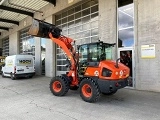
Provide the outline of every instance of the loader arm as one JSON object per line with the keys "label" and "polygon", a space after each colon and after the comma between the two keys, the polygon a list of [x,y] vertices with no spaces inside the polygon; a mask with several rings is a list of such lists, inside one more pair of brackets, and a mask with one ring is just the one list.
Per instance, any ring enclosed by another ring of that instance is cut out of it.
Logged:
{"label": "loader arm", "polygon": [[71,38],[61,35],[61,29],[57,28],[56,26],[49,23],[47,23],[43,21],[35,19],[33,19],[33,22],[31,27],[30,28],[28,33],[31,35],[38,37],[47,38],[49,38],[55,43],[59,46],[60,46],[63,51],[65,52],[71,63],[70,70],[67,74],[68,77],[71,78],[71,85],[73,85],[73,86],[78,84],[77,73],[77,63],[76,63],[77,61],[75,56],[75,52],[74,48],[71,43],[74,42]]}
{"label": "loader arm", "polygon": [[76,61],[78,60],[76,60],[74,55],[75,53],[74,54],[74,49],[72,45],[71,46],[71,42],[73,42],[73,40],[69,38],[64,36],[60,36],[59,38],[54,38],[52,35],[52,33],[49,33],[49,36],[51,40],[59,46],[60,46],[63,51],[67,54],[67,56],[71,62],[70,70],[67,75],[68,77],[72,76],[72,82],[71,80],[72,85],[76,85],[78,84],[77,75],[77,66]]}

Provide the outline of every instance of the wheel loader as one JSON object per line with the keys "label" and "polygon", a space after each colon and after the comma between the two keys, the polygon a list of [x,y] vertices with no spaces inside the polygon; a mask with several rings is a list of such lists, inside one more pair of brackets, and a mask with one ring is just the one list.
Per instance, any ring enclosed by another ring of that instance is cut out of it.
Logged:
{"label": "wheel loader", "polygon": [[77,49],[75,49],[74,40],[61,34],[62,30],[57,27],[54,25],[37,19],[33,19],[33,22],[29,30],[29,34],[37,37],[48,38],[50,39],[59,46],[64,51],[67,56],[67,60],[68,64],[65,66],[69,68],[69,69],[66,73],[59,76],[56,76],[51,79],[49,87],[51,92],[53,95],[58,96],[63,96],[70,90],[78,90],[79,88],[81,98],[85,101],[88,102],[95,102],[100,98],[101,94],[110,95],[116,93],[118,89],[126,87],[130,82],[128,79],[130,70],[128,67],[123,64],[119,62],[119,59],[115,60],[107,60],[107,50],[112,48],[116,44],[105,43],[102,41],[97,40],[97,42],[84,44],[80,45],[77,46]]}

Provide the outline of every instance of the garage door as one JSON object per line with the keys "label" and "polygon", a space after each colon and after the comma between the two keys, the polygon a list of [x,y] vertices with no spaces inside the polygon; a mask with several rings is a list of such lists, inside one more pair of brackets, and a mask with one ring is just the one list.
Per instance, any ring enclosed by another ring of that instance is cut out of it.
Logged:
{"label": "garage door", "polygon": [[[56,16],[56,25],[60,28],[62,29],[62,34],[71,38],[75,40],[77,45],[78,45],[82,43],[88,43],[96,41],[98,41],[99,37],[98,36],[98,0],[91,0],[80,4],[70,9],[64,11],[57,15]],[[62,74],[64,74],[67,70],[67,68],[65,66],[66,62],[66,58],[65,55],[61,49],[57,46],[57,52],[56,61],[57,68],[56,73],[57,75]]]}
{"label": "garage door", "polygon": [[7,39],[2,40],[2,55],[4,56],[8,56],[9,54],[9,38],[5,38]]}
{"label": "garage door", "polygon": [[19,43],[20,41],[19,45],[20,43],[20,49],[19,47],[20,51],[20,54],[27,54],[35,56],[35,42],[34,37],[28,34],[28,32],[29,28],[27,28],[20,31],[20,39]]}

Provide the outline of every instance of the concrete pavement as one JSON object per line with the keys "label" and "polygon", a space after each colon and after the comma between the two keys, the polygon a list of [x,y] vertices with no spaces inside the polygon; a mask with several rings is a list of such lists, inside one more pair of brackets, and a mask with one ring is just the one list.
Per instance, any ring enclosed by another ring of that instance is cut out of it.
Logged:
{"label": "concrete pavement", "polygon": [[138,91],[130,89],[121,89],[115,94],[111,96],[107,96],[103,95],[97,103],[88,103],[83,101],[80,97],[78,91],[70,91],[63,97],[59,97],[53,96],[49,89],[49,83],[51,78],[46,77],[42,76],[36,76],[31,79],[24,79],[12,80],[9,78],[2,78],[0,75],[0,120],[160,120],[160,93],[149,92],[143,91]]}

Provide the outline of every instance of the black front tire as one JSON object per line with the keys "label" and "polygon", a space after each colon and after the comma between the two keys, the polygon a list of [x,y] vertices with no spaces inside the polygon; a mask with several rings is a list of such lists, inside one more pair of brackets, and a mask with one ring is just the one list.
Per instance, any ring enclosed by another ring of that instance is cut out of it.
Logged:
{"label": "black front tire", "polygon": [[101,95],[98,84],[93,80],[91,79],[86,78],[82,80],[80,84],[80,95],[81,97],[84,101],[92,103],[98,101],[99,97],[100,99],[100,93]]}
{"label": "black front tire", "polygon": [[69,88],[69,82],[67,80],[60,76],[55,76],[57,77],[53,77],[50,82],[50,91],[54,94],[52,95],[59,96],[63,96],[68,92]]}

